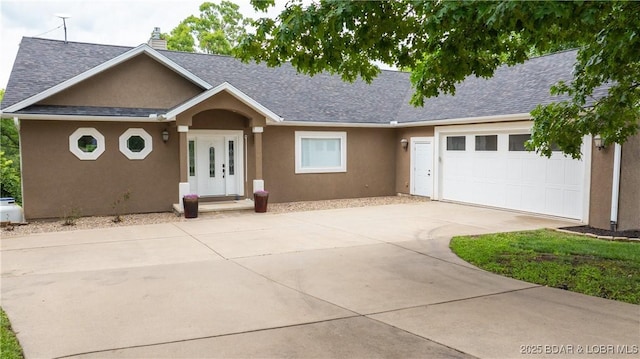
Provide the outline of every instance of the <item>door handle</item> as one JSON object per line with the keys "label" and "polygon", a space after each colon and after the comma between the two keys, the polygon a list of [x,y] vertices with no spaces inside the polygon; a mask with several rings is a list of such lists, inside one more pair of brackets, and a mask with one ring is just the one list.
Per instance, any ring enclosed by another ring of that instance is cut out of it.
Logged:
{"label": "door handle", "polygon": [[226,174],[225,169],[225,164],[222,164],[222,177],[224,180],[225,176],[225,172]]}
{"label": "door handle", "polygon": [[427,175],[430,176],[431,174],[431,170],[428,170],[428,171]]}

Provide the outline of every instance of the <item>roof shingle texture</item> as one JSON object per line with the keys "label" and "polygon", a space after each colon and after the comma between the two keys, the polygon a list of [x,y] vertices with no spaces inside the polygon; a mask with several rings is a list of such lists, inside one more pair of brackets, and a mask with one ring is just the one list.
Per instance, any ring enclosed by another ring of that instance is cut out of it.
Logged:
{"label": "roof shingle texture", "polygon": [[[408,103],[413,92],[408,73],[396,71],[383,71],[370,85],[360,80],[350,83],[343,82],[340,77],[323,73],[311,77],[299,74],[289,63],[272,69],[263,64],[243,63],[233,57],[168,51],[159,52],[214,87],[224,82],[229,83],[287,121],[299,121],[341,123],[369,123],[388,124],[391,120],[400,123],[522,113],[528,113],[539,104],[545,104],[559,100],[548,93],[550,88],[557,80],[571,80],[576,51],[570,51],[534,58],[523,64],[511,67],[503,66],[496,70],[494,77],[487,79],[470,77],[457,87],[455,96],[445,95],[425,100],[425,107],[416,108]],[[67,80],[130,50],[131,47],[79,43],[24,37],[21,43],[7,87],[1,108],[5,108]],[[136,114],[134,110],[103,108],[103,115]],[[57,108],[32,107],[39,112],[57,113]],[[81,113],[82,109],[63,108],[64,114]],[[100,114],[100,108],[91,108],[91,114]]]}

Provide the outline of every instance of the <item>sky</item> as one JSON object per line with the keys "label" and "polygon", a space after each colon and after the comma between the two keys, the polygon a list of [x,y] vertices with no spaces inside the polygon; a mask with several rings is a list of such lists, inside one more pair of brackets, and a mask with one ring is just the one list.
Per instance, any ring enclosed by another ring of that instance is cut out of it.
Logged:
{"label": "sky", "polygon": [[[64,32],[61,19],[55,15],[71,16],[66,21],[68,41],[97,43],[102,44],[130,46],[134,47],[147,42],[154,27],[160,27],[162,32],[169,32],[188,16],[199,14],[199,5],[204,2],[213,0],[91,0],[82,1],[61,0],[0,0],[0,89],[5,89],[22,37],[38,37],[50,39],[64,40]],[[266,15],[254,11],[248,0],[231,0],[240,6],[240,11],[246,17],[258,18]],[[266,16],[275,16],[287,3],[283,0],[276,0],[277,6],[269,11]]]}

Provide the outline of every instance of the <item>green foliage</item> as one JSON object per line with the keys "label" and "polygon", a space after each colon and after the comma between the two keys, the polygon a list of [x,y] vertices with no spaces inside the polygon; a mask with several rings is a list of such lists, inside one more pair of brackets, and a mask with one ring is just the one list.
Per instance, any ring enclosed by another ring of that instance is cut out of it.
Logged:
{"label": "green foliage", "polygon": [[[531,56],[574,47],[580,47],[575,68],[575,80],[567,84],[557,84],[552,91],[567,96],[569,100],[538,107],[532,114],[535,121],[530,146],[543,155],[551,156],[552,143],[574,158],[580,158],[580,144],[585,134],[600,134],[607,143],[622,143],[639,130],[640,113],[640,2],[614,1],[599,2],[439,1],[321,1],[306,5],[300,0],[292,0],[276,19],[262,18],[254,22],[255,33],[245,37],[236,54],[244,61],[254,60],[275,67],[288,60],[300,72],[312,75],[325,71],[341,75],[344,80],[353,81],[359,77],[369,82],[380,72],[374,61],[412,70],[411,80],[415,91],[411,103],[422,107],[425,99],[443,94],[455,94],[456,86],[469,76],[491,78],[498,66],[521,64]],[[263,11],[275,3],[252,0],[253,7]]]}
{"label": "green foliage", "polygon": [[231,54],[233,50],[239,43],[246,34],[246,26],[250,24],[251,20],[243,17],[239,10],[239,6],[229,1],[221,1],[220,4],[208,2],[203,3],[200,7],[200,13],[199,17],[191,15],[185,19],[175,28],[168,34],[162,34],[162,38],[166,39],[168,49],[173,50],[191,52],[199,51],[211,54]]}
{"label": "green foliage", "polygon": [[0,351],[2,359],[20,359],[24,358],[24,354],[15,334],[12,329],[11,324],[6,314],[2,308],[0,308]]}
{"label": "green foliage", "polygon": [[[22,204],[21,189],[20,164],[19,135],[18,130],[13,120],[4,118],[0,120],[0,195],[3,197],[7,196],[15,198],[18,203]],[[4,95],[4,89],[0,89],[0,103]]]}
{"label": "green foliage", "polygon": [[122,222],[122,214],[126,212],[127,210],[126,206],[131,197],[131,191],[127,190],[112,203],[112,208],[114,212],[114,217],[112,221],[115,223],[118,223]]}
{"label": "green foliage", "polygon": [[450,244],[451,249],[461,258],[479,267],[492,272],[522,280],[547,286],[565,289],[585,294],[637,304],[640,304],[640,244],[627,242],[613,242],[560,233],[549,230],[493,234],[476,237],[454,237]]}
{"label": "green foliage", "polygon": [[11,197],[15,198],[16,202],[20,203],[22,202],[21,193],[21,181],[19,169],[14,164],[13,160],[6,158],[4,151],[0,151],[0,191],[2,197]]}
{"label": "green foliage", "polygon": [[61,218],[63,227],[64,226],[75,226],[82,213],[80,209],[78,207],[72,206],[66,206],[63,210],[62,218]]}

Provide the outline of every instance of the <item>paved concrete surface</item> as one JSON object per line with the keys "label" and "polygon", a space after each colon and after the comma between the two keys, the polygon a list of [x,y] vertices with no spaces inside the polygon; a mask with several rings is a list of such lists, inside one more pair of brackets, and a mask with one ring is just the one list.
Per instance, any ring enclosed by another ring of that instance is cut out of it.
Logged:
{"label": "paved concrete surface", "polygon": [[376,358],[380,357],[491,358],[542,358],[637,357],[640,334],[640,307],[539,286],[490,274],[465,263],[450,252],[448,242],[452,235],[486,233],[569,225],[559,220],[496,210],[435,202],[282,214],[225,214],[214,218],[175,223],[46,234],[1,239],[2,302],[28,358],[150,358],[257,357]]}

